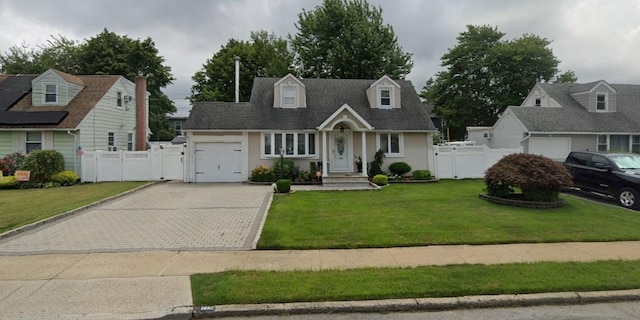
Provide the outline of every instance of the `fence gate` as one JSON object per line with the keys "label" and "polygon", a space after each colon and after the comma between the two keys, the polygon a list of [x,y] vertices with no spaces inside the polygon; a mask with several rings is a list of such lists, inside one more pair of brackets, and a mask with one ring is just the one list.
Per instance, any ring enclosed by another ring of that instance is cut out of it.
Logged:
{"label": "fence gate", "polygon": [[115,152],[99,151],[93,151],[85,152],[82,156],[82,163],[81,178],[83,182],[120,181],[151,181],[174,180],[184,180],[185,164],[184,157],[185,149],[184,145],[153,145],[148,151],[119,151]]}
{"label": "fence gate", "polygon": [[490,149],[485,146],[434,146],[436,177],[443,179],[483,178],[486,170],[506,155],[513,153],[520,153],[522,148],[508,149]]}

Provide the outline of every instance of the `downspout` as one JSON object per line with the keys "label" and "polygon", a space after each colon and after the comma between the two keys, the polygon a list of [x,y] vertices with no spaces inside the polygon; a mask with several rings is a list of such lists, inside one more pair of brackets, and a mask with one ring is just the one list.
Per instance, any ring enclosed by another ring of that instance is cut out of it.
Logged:
{"label": "downspout", "polygon": [[78,152],[77,151],[78,146],[77,145],[77,135],[72,133],[71,134],[71,130],[67,130],[67,134],[72,135],[74,140],[73,161],[73,171],[77,174],[79,173],[76,171],[77,157]]}
{"label": "downspout", "polygon": [[529,132],[525,132],[526,136],[520,141],[520,148],[521,148],[520,152],[524,152],[523,143],[531,137],[531,133]]}

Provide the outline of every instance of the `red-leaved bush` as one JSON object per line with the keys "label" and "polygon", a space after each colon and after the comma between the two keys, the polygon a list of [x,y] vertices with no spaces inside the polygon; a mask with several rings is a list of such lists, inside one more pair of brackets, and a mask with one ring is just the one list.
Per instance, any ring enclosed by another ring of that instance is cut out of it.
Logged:
{"label": "red-leaved bush", "polygon": [[507,198],[514,192],[514,188],[519,188],[522,192],[524,199],[531,201],[554,201],[558,199],[558,192],[564,187],[573,186],[571,173],[560,163],[539,155],[518,153],[507,155],[487,170],[484,179],[487,192],[491,196]]}

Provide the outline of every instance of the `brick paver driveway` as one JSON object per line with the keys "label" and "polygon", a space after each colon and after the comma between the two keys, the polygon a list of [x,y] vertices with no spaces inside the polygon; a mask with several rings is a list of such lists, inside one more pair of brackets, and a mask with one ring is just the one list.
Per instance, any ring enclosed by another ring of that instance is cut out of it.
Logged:
{"label": "brick paver driveway", "polygon": [[235,184],[185,184],[181,182],[170,182],[154,185],[67,218],[0,241],[0,255],[16,255],[50,253],[76,253],[163,250],[250,250],[266,210],[272,191],[269,186],[258,186]]}

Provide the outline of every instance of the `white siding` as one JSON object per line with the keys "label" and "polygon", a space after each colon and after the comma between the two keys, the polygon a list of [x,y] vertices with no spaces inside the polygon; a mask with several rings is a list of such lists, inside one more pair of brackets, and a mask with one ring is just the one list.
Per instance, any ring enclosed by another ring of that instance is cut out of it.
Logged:
{"label": "white siding", "polygon": [[13,132],[0,132],[0,157],[4,157],[4,155],[10,154],[14,152],[15,152],[14,147],[14,143]]}
{"label": "white siding", "polygon": [[83,89],[83,86],[66,82],[53,71],[49,71],[44,73],[32,82],[32,104],[35,106],[39,106],[44,105],[43,89],[43,84],[56,84],[58,87],[58,102],[54,105],[65,106]]}
{"label": "white siding", "polygon": [[54,149],[61,153],[64,157],[65,163],[65,170],[69,170],[74,171],[78,174],[81,172],[80,167],[80,157],[76,155],[76,148],[74,142],[74,137],[66,132],[55,131],[57,132],[53,132],[52,144]]}
{"label": "white siding", "polygon": [[507,109],[500,119],[494,125],[492,142],[490,148],[519,148],[524,137],[525,129],[509,109]]}
{"label": "white siding", "polygon": [[128,102],[121,108],[116,107],[116,92],[120,91],[125,95],[133,95],[135,91],[135,84],[123,78],[116,82],[83,121],[80,125],[80,135],[79,139],[81,148],[86,151],[101,150],[105,151],[108,150],[108,132],[114,132],[116,140],[115,143],[117,150],[127,151],[127,141],[128,133],[135,134],[136,118],[135,98],[132,102]]}

